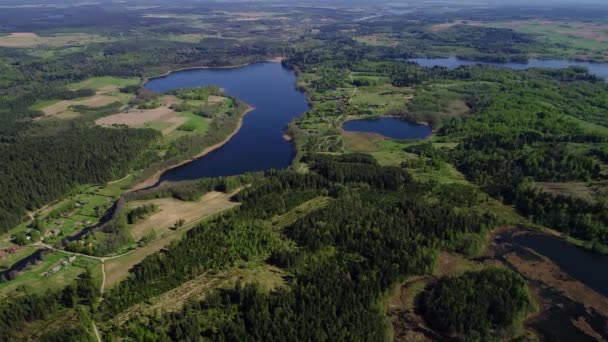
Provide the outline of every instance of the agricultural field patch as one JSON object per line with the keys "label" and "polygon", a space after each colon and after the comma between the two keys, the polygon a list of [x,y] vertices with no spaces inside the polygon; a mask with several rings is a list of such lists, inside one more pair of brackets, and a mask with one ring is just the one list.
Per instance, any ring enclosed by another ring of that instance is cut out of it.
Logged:
{"label": "agricultural field patch", "polygon": [[566,45],[571,58],[588,59],[596,59],[600,57],[604,59],[608,59],[608,24],[588,22],[570,22],[539,20],[531,20],[527,21],[510,21],[490,23],[483,24],[487,27],[509,28],[522,33],[528,33],[537,35],[539,40],[554,44]]}
{"label": "agricultural field patch", "polygon": [[[81,82],[75,83],[68,85],[68,89],[69,88],[73,90],[84,89],[92,89],[98,91],[106,92],[117,91],[121,87],[130,86],[134,86],[139,85],[141,80],[137,77],[127,78],[122,78],[107,76],[103,77],[93,77]],[[107,88],[109,87],[113,89]]]}
{"label": "agricultural field patch", "polygon": [[0,47],[18,48],[22,48],[38,46],[63,47],[64,46],[76,46],[94,43],[106,43],[116,41],[116,38],[112,38],[94,34],[83,33],[55,34],[48,36],[40,36],[32,32],[19,32],[4,36],[0,36]]}
{"label": "agricultural field patch", "polygon": [[362,43],[375,46],[395,46],[399,44],[399,42],[397,39],[393,38],[386,34],[370,34],[372,35],[367,35],[355,37],[355,40]]}
{"label": "agricultural field patch", "polygon": [[[155,122],[165,122],[175,125],[175,118],[178,117],[178,113],[169,107],[179,101],[173,96],[163,96],[160,100],[164,103],[157,108],[151,109],[131,109],[126,112],[115,114],[98,119],[95,123],[101,126],[125,125],[131,127],[143,127],[147,124]],[[169,128],[165,128],[162,133],[164,133]]]}
{"label": "agricultural field patch", "polygon": [[187,202],[171,198],[156,199],[149,201],[134,201],[129,203],[129,207],[133,208],[148,204],[155,204],[160,210],[138,224],[133,225],[131,232],[134,239],[138,240],[152,232],[159,236],[172,231],[172,228],[179,219],[183,220],[189,224],[201,218],[222,210],[235,206],[236,203],[230,201],[230,195],[219,192],[212,192],[203,196],[199,201]]}
{"label": "agricultural field patch", "polygon": [[[116,258],[111,258],[105,262],[106,286],[110,287],[127,277],[131,268],[140,262],[146,257],[164,248],[174,241],[180,238],[197,223],[215,214],[231,208],[239,204],[230,201],[231,194],[212,192],[203,196],[199,201],[185,202],[170,198],[159,199],[148,201],[135,201],[130,203],[130,207],[137,207],[146,204],[156,204],[160,210],[132,227],[131,234],[138,241],[147,236],[154,236],[152,241],[131,252]],[[184,220],[182,227],[176,227],[177,220]]]}
{"label": "agricultural field patch", "polygon": [[558,195],[570,196],[583,199],[592,202],[594,201],[593,189],[586,183],[582,182],[569,182],[565,183],[551,182],[535,182],[534,184],[539,187],[545,192]]}
{"label": "agricultural field patch", "polygon": [[57,118],[62,118],[66,119],[78,116],[77,112],[70,107],[75,106],[102,107],[117,102],[121,102],[122,98],[118,96],[100,95],[96,95],[85,99],[77,100],[63,100],[56,102],[47,102],[47,106],[42,106],[45,104],[37,104],[31,109],[37,108],[44,113],[44,118],[52,117]]}

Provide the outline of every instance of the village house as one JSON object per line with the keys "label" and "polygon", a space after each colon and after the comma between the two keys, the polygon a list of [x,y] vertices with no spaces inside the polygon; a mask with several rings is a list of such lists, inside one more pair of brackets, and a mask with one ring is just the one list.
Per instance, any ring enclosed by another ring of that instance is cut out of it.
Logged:
{"label": "village house", "polygon": [[58,229],[53,229],[49,231],[46,235],[47,237],[52,236],[57,236],[61,234],[61,231]]}

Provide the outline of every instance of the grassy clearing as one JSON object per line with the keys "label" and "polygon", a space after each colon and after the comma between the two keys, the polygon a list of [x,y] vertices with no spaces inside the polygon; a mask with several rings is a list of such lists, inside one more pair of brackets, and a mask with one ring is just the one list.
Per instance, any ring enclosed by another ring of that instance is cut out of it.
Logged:
{"label": "grassy clearing", "polygon": [[555,52],[561,55],[565,53],[570,57],[585,58],[599,60],[604,60],[608,59],[608,25],[604,24],[588,22],[571,22],[536,20],[529,20],[527,21],[512,21],[485,23],[483,26],[513,29],[518,32],[537,35],[540,41],[544,41],[548,43],[561,45]]}
{"label": "grassy clearing", "polygon": [[68,85],[68,88],[75,90],[80,89],[88,89],[99,90],[108,86],[110,86],[118,88],[126,86],[131,86],[140,85],[141,79],[137,77],[127,78],[122,78],[107,76],[102,77],[96,77],[90,78],[84,81]]}
{"label": "grassy clearing", "polygon": [[40,101],[31,106],[30,107],[31,110],[37,110],[41,111],[46,108],[54,105],[60,101],[61,100],[48,100],[46,101]]}
{"label": "grassy clearing", "polygon": [[[360,110],[363,114],[370,115],[383,115],[393,110],[404,108],[413,96],[413,90],[409,88],[403,88],[395,87],[387,83],[380,84],[382,85],[358,87],[352,98],[351,104]],[[358,77],[355,72],[352,76],[356,79],[361,78],[369,79],[369,77]],[[382,78],[378,78],[377,82],[386,82],[389,80]]]}
{"label": "grassy clearing", "polygon": [[0,299],[17,296],[29,293],[43,293],[49,290],[59,290],[71,283],[81,274],[88,270],[92,273],[94,280],[97,285],[101,285],[101,271],[100,262],[96,260],[79,256],[75,261],[67,266],[62,266],[60,270],[48,277],[43,275],[57,265],[71,254],[63,252],[55,251],[46,255],[41,262],[31,267],[16,277],[16,279],[4,283],[0,283]]}
{"label": "grassy clearing", "polygon": [[375,34],[360,36],[353,38],[357,41],[361,43],[370,45],[375,46],[394,46],[398,45],[399,41],[393,38],[387,34],[381,34],[377,33],[379,34]]}
{"label": "grassy clearing", "polygon": [[387,139],[382,139],[384,140],[379,141],[378,150],[371,153],[376,159],[380,165],[387,166],[396,166],[400,165],[403,161],[414,158],[417,158],[417,156],[413,154],[404,151],[404,149],[407,145],[407,143],[403,143]]}
{"label": "grassy clearing", "polygon": [[457,254],[446,252],[441,252],[439,256],[437,266],[435,271],[435,275],[439,277],[450,276],[458,276],[463,274],[468,271],[479,271],[483,270],[487,265],[468,259],[463,256]]}
{"label": "grassy clearing", "polygon": [[351,132],[343,131],[342,136],[344,137],[345,147],[346,151],[351,152],[362,152],[367,153],[376,152],[380,151],[380,146],[386,139],[380,135],[371,133]]}
{"label": "grassy clearing", "polygon": [[68,46],[79,46],[94,43],[104,43],[116,41],[116,38],[107,37],[95,34],[79,33],[71,33],[65,34],[59,33],[46,36],[38,36],[37,34],[29,32],[23,32],[21,33],[12,33],[6,36],[0,36],[0,47],[19,48],[23,48],[39,46],[59,47]]}
{"label": "grassy clearing", "polygon": [[570,196],[583,199],[592,202],[594,201],[593,190],[587,183],[579,182],[569,182],[565,183],[549,182],[535,182],[534,185],[538,186],[545,192],[560,195]]}
{"label": "grassy clearing", "polygon": [[111,323],[121,325],[132,317],[139,317],[150,316],[160,311],[175,311],[181,309],[185,303],[204,299],[205,295],[214,289],[232,289],[238,280],[241,284],[253,283],[255,282],[268,291],[284,286],[284,271],[276,267],[257,261],[253,261],[227,270],[219,273],[206,273],[182,284],[176,288],[165,293],[144,303],[135,305],[115,318]]}
{"label": "grassy clearing", "polygon": [[218,192],[210,192],[202,197],[199,201],[190,202],[186,202],[171,198],[164,198],[147,201],[134,201],[129,203],[129,207],[133,208],[151,204],[158,206],[159,210],[142,221],[132,226],[131,233],[134,239],[138,240],[147,235],[153,232],[158,236],[171,232],[171,229],[178,220],[182,219],[189,223],[211,214],[238,205],[230,200],[230,194]]}
{"label": "grassy clearing", "polygon": [[[216,214],[239,204],[229,201],[230,195],[214,192],[206,195],[199,202],[184,202],[173,199],[161,199],[149,201],[141,201],[130,203],[134,206],[140,206],[146,203],[154,203],[159,206],[160,211],[134,226],[131,233],[135,237],[142,237],[154,231],[157,237],[155,240],[128,254],[115,258],[110,259],[105,262],[106,282],[106,287],[111,287],[127,277],[131,268],[142,261],[146,257],[168,246],[171,242],[181,238],[186,232],[202,220],[211,218]],[[178,219],[184,219],[186,222],[184,226],[176,230],[170,228]]]}
{"label": "grassy clearing", "polygon": [[332,200],[332,198],[326,197],[318,197],[303,203],[292,209],[288,212],[282,215],[276,216],[271,220],[272,226],[276,228],[283,228],[288,226],[294,223],[299,219],[305,216],[313,211],[326,207]]}

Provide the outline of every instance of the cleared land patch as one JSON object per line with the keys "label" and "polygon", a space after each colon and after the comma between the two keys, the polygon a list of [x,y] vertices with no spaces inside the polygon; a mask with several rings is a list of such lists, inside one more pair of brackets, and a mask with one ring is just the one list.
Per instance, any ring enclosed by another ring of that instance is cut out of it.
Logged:
{"label": "cleared land patch", "polygon": [[97,93],[93,96],[84,98],[69,100],[53,100],[38,102],[29,108],[40,111],[45,115],[41,118],[55,118],[68,119],[73,118],[79,115],[77,111],[72,109],[73,106],[83,106],[95,108],[109,105],[116,102],[126,104],[133,95],[118,93],[120,87],[131,85],[138,85],[141,79],[137,78],[94,77],[81,82],[68,85],[68,88],[74,90],[85,89],[93,89]]}
{"label": "cleared land patch", "polygon": [[69,109],[73,106],[80,105],[91,107],[100,107],[108,105],[115,102],[119,102],[120,99],[117,97],[105,95],[95,95],[95,96],[81,100],[64,100],[54,103],[43,108],[40,110],[44,113],[45,117],[49,116],[58,117],[71,117],[79,114]]}
{"label": "cleared land patch", "polygon": [[118,88],[126,86],[134,86],[139,85],[141,79],[137,77],[127,78],[120,78],[108,76],[102,77],[93,77],[81,82],[71,84],[67,87],[74,90],[86,88],[95,90],[102,93],[114,91],[118,90]]}
{"label": "cleared land patch", "polygon": [[545,192],[550,193],[558,195],[563,195],[570,196],[583,199],[592,202],[594,201],[593,194],[593,189],[589,187],[588,183],[578,182],[559,183],[555,182],[537,182],[534,184],[538,186]]}
{"label": "cleared land patch", "polygon": [[133,226],[132,231],[132,236],[137,240],[141,238],[152,231],[159,235],[169,232],[176,221],[182,219],[189,223],[197,219],[230,207],[238,204],[230,201],[230,194],[218,192],[210,192],[202,197],[200,201],[186,202],[171,198],[165,198],[146,201],[134,201],[129,203],[132,208],[138,207],[147,204],[156,204],[160,210],[141,222]]}
{"label": "cleared land patch", "polygon": [[182,308],[184,304],[190,301],[202,300],[209,291],[222,288],[227,289],[233,288],[238,280],[241,284],[256,283],[268,291],[284,285],[283,277],[284,271],[276,267],[265,264],[255,264],[253,265],[243,265],[246,267],[237,267],[215,274],[205,273],[155,298],[150,300],[146,303],[138,304],[130,308],[115,318],[112,323],[120,325],[132,317],[139,317],[152,315],[160,310],[165,311],[176,311]]}
{"label": "cleared land patch", "polygon": [[21,48],[39,46],[49,46],[53,47],[68,46],[83,45],[91,43],[98,43],[111,42],[116,40],[115,38],[105,37],[100,35],[83,33],[55,34],[48,36],[38,36],[37,34],[30,32],[16,32],[9,35],[0,37],[0,47]]}
{"label": "cleared land patch", "polygon": [[[72,254],[55,251],[44,256],[43,260],[29,267],[14,279],[8,282],[0,283],[0,300],[10,297],[13,298],[20,295],[26,295],[29,293],[43,293],[50,289],[55,290],[63,289],[66,285],[71,283],[81,274],[88,270],[91,272],[96,283],[101,279],[99,261],[88,258],[81,257],[77,257],[76,260],[65,266],[60,263]],[[62,266],[50,276],[44,275],[58,265]]]}
{"label": "cleared land patch", "polygon": [[431,31],[432,31],[436,32],[445,30],[457,25],[483,26],[484,22],[474,21],[460,20],[456,20],[456,21],[445,23],[438,24],[434,25],[431,26]]}
{"label": "cleared land patch", "polygon": [[162,96],[163,105],[153,109],[134,109],[129,111],[108,116],[96,120],[96,124],[102,126],[125,125],[132,127],[143,127],[145,124],[153,122],[172,122],[170,120],[178,116],[177,112],[170,108],[170,106],[178,101],[174,96]]}
{"label": "cleared land patch", "polygon": [[[108,259],[105,263],[106,287],[112,286],[127,277],[131,268],[142,261],[147,256],[157,252],[185,234],[195,223],[214,214],[233,207],[239,204],[229,201],[231,194],[213,192],[205,195],[201,200],[193,202],[185,202],[174,199],[160,199],[149,201],[132,202],[134,206],[152,203],[158,205],[160,210],[133,228],[132,233],[134,237],[142,237],[154,230],[161,237],[131,253],[116,258]],[[185,226],[174,231],[169,228],[179,219],[185,220]]]}

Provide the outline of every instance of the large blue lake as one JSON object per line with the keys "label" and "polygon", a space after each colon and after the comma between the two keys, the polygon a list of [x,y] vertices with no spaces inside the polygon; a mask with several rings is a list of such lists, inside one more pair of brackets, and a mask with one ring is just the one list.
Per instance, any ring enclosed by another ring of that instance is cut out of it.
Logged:
{"label": "large blue lake", "polygon": [[145,87],[158,92],[209,85],[216,85],[224,89],[227,94],[235,96],[255,108],[245,116],[241,129],[222,147],[200,158],[164,173],[159,181],[177,181],[211,177],[234,175],[261,170],[287,168],[290,164],[295,154],[292,144],[283,138],[283,134],[289,122],[309,109],[306,98],[303,94],[295,89],[296,74],[285,68],[279,63],[268,63],[255,64],[237,68],[215,69],[193,69],[175,72],[163,77],[151,79]]}
{"label": "large blue lake", "polygon": [[[160,181],[175,181],[240,174],[248,172],[272,169],[281,169],[289,166],[294,156],[293,146],[283,138],[283,133],[289,122],[309,109],[305,96],[295,88],[296,74],[277,63],[260,63],[238,68],[216,69],[193,69],[175,72],[166,76],[152,79],[146,84],[146,88],[160,92],[183,88],[189,88],[207,85],[216,85],[225,89],[226,93],[237,97],[256,108],[245,117],[241,130],[222,147],[198,159],[166,172],[161,176]],[[543,60],[533,59],[526,63],[498,63],[452,58],[418,58],[409,60],[426,67],[443,66],[452,69],[460,66],[481,64],[516,69],[522,69],[535,67],[554,68],[563,68],[571,66],[580,66],[588,68],[595,75],[608,79],[608,64],[561,60]],[[372,120],[357,120],[346,122],[343,126],[344,130],[378,133],[394,139],[422,139],[430,134],[430,127],[410,123],[391,118],[384,118]]]}

